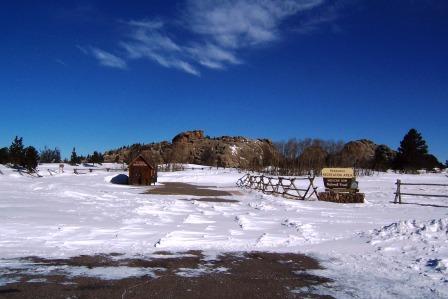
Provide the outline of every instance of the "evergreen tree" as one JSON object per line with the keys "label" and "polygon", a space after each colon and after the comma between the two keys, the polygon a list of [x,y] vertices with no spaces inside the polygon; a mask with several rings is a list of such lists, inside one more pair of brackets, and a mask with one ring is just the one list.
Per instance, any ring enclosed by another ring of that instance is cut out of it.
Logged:
{"label": "evergreen tree", "polygon": [[94,151],[91,157],[91,164],[92,162],[94,166],[96,162],[97,164],[99,160],[99,156],[97,151]]}
{"label": "evergreen tree", "polygon": [[3,147],[5,148],[0,148],[0,164],[7,164],[9,161],[9,151],[7,147]]}
{"label": "evergreen tree", "polygon": [[25,156],[23,142],[23,138],[19,138],[17,135],[9,148],[9,161],[15,166],[21,165],[22,167],[24,164],[24,158]]}
{"label": "evergreen tree", "polygon": [[86,162],[88,162],[88,157],[82,156],[84,155],[79,155],[78,158],[78,164]]}
{"label": "evergreen tree", "polygon": [[410,170],[414,171],[425,167],[426,157],[428,153],[428,147],[425,141],[417,130],[411,129],[404,137],[400,144],[395,162],[395,168],[403,170]]}
{"label": "evergreen tree", "polygon": [[35,171],[38,165],[39,157],[39,155],[37,151],[34,147],[30,146],[24,150],[24,161],[23,166],[29,171]]}
{"label": "evergreen tree", "polygon": [[439,162],[437,158],[433,155],[432,154],[428,154],[424,156],[423,164],[423,168],[429,170],[433,170],[436,168],[441,169],[443,168],[443,164]]}
{"label": "evergreen tree", "polygon": [[94,151],[93,154],[88,156],[88,162],[94,164],[92,165],[96,164],[94,163],[101,164],[104,162],[104,158],[103,154],[98,152],[99,151]]}
{"label": "evergreen tree", "polygon": [[98,163],[100,164],[104,163],[104,155],[101,153],[99,153],[98,156]]}
{"label": "evergreen tree", "polygon": [[71,154],[70,163],[71,165],[75,165],[79,163],[80,162],[79,159],[78,155],[77,155],[75,147],[74,147]]}

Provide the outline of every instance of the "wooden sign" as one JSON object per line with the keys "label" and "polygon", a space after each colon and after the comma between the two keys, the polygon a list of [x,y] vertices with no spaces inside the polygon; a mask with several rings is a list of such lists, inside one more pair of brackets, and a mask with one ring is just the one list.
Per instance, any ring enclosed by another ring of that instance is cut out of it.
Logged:
{"label": "wooden sign", "polygon": [[354,172],[354,168],[324,168],[322,171],[323,181],[324,179],[324,184],[327,189],[353,189],[352,184],[355,178]]}
{"label": "wooden sign", "polygon": [[322,176],[325,178],[336,178],[343,179],[341,178],[350,179],[355,178],[354,171],[354,169],[352,168],[323,168],[322,171]]}

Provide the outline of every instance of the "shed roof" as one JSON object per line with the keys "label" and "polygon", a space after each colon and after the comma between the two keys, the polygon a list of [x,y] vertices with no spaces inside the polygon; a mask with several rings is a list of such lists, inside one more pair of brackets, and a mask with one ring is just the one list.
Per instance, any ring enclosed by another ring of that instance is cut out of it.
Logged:
{"label": "shed roof", "polygon": [[136,158],[131,161],[129,165],[132,165],[135,161],[139,159],[143,160],[144,163],[149,167],[153,169],[154,169],[154,167],[144,156],[140,155],[139,154]]}

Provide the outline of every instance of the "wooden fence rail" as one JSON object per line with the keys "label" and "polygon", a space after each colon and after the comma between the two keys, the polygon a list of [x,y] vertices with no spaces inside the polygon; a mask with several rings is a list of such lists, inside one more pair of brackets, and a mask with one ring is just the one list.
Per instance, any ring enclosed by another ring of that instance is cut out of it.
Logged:
{"label": "wooden fence rail", "polygon": [[[277,194],[285,197],[289,197],[304,200],[310,198],[314,193],[318,198],[317,187],[313,185],[315,177],[292,178],[280,177],[271,177],[262,175],[258,175],[246,174],[237,181],[237,186],[244,188],[256,190],[261,191],[266,194]],[[296,181],[308,181],[308,185],[307,188],[300,188],[296,186]]]}
{"label": "wooden fence rail", "polygon": [[114,172],[114,171],[118,172],[123,171],[127,171],[127,169],[117,168],[74,168],[73,170],[75,174],[85,174],[88,172],[92,173],[94,171],[101,171]]}
{"label": "wooden fence rail", "polygon": [[158,165],[158,171],[161,172],[172,172],[190,170],[194,170],[192,171],[199,170],[212,170],[217,169],[215,170],[223,169],[227,169],[224,167],[211,166],[193,167],[186,167],[181,165],[177,166],[178,165],[174,166]]}
{"label": "wooden fence rail", "polygon": [[437,186],[448,187],[448,184],[423,183],[406,183],[400,182],[402,181],[398,179],[396,183],[397,187],[395,194],[394,204],[398,203],[401,204],[402,202],[402,195],[413,196],[437,197],[440,198],[448,198],[448,194],[430,194],[414,193],[402,192],[402,186]]}

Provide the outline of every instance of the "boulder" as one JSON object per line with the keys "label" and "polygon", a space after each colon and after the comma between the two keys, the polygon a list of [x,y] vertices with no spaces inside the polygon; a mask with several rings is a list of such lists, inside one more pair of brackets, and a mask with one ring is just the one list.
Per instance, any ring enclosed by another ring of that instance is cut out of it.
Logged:
{"label": "boulder", "polygon": [[373,142],[369,140],[363,139],[349,142],[345,144],[343,148],[339,154],[339,159],[342,166],[350,167],[354,166],[359,167],[366,167],[368,163],[371,163],[375,155],[375,150],[377,145]]}

